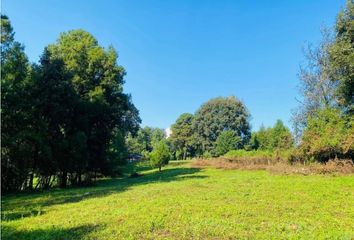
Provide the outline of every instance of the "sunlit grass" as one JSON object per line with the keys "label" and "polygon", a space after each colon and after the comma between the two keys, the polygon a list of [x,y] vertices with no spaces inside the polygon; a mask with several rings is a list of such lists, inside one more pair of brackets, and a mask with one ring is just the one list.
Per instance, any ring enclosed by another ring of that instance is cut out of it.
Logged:
{"label": "sunlit grass", "polygon": [[145,166],[142,177],[135,178],[107,179],[99,181],[95,187],[55,190],[41,193],[10,195],[2,197],[2,239],[240,239],[269,239],[273,238],[288,239],[350,239],[354,237],[354,176],[279,176],[271,175],[265,171],[248,171],[192,168],[188,164],[178,165],[174,163],[160,173]]}

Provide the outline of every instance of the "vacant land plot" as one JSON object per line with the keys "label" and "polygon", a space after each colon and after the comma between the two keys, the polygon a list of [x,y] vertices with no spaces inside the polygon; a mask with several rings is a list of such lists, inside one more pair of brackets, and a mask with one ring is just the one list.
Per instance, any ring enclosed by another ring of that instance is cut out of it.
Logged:
{"label": "vacant land plot", "polygon": [[109,179],[99,181],[95,187],[48,191],[41,193],[10,195],[2,197],[2,239],[256,239],[268,239],[272,238],[289,239],[354,239],[354,176],[330,176],[316,175],[306,176],[292,175],[288,176],[272,175],[262,170],[247,171],[204,168],[202,169],[191,167],[188,162],[181,165],[173,164],[159,173],[154,170],[142,170],[143,176],[135,178]]}

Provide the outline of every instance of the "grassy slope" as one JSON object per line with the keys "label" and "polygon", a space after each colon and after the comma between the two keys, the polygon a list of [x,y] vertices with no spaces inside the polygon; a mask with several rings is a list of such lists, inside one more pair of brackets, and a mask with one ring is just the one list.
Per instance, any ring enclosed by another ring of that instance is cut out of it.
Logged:
{"label": "grassy slope", "polygon": [[42,193],[13,195],[2,198],[2,239],[169,239],[214,239],[253,238],[330,239],[350,239],[354,237],[354,176],[333,177],[329,176],[273,176],[264,171],[246,171],[191,168],[187,165],[171,165],[160,173],[146,169],[144,177],[107,180],[100,181],[96,187],[53,191]]}

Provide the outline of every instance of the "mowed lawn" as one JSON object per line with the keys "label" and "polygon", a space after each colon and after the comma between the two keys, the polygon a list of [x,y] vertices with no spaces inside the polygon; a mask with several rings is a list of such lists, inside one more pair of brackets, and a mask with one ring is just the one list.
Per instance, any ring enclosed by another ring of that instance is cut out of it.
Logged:
{"label": "mowed lawn", "polygon": [[274,239],[354,239],[354,176],[304,176],[294,175],[288,176],[272,175],[265,171],[222,170],[209,168],[205,169],[192,168],[188,163],[178,164],[174,162],[160,173],[155,170],[144,170],[142,177],[100,180],[95,187],[75,188],[64,190],[54,190],[41,193],[10,195],[2,197],[2,216],[1,228],[2,239]]}

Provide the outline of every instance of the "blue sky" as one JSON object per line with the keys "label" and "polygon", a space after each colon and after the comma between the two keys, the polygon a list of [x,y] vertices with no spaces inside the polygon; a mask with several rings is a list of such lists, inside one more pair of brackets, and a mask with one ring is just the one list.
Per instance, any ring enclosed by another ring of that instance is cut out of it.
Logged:
{"label": "blue sky", "polygon": [[114,45],[119,54],[118,63],[126,68],[127,73],[125,91],[132,94],[134,103],[140,111],[143,126],[147,125],[165,128],[169,127],[181,113],[187,112],[194,113],[202,103],[213,97],[234,95],[244,102],[252,115],[251,125],[255,131],[262,123],[266,126],[273,125],[277,119],[281,119],[290,126],[291,111],[297,104],[296,100],[298,80],[297,73],[303,57],[301,48],[308,42],[317,43],[320,39],[320,29],[322,25],[333,26],[337,13],[345,5],[345,0],[302,0],[292,1],[270,0],[209,1],[205,0],[138,1],[80,0],[47,0],[2,0],[2,12],[9,16],[16,33],[15,39],[25,44],[27,54],[32,62],[37,62],[45,46],[56,41],[60,32],[80,28],[87,30],[94,35],[102,46]]}

